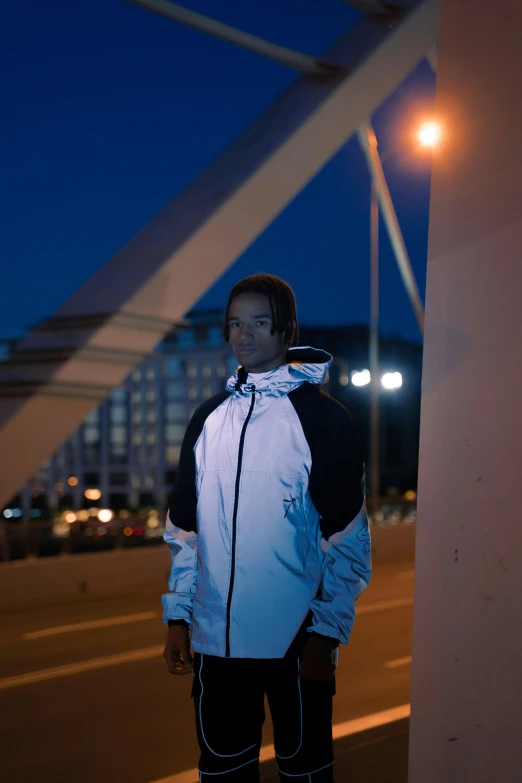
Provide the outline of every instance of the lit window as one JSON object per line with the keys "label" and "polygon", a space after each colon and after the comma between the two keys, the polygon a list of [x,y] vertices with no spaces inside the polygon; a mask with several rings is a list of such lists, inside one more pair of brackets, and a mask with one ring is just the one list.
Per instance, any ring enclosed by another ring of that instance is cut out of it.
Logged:
{"label": "lit window", "polygon": [[149,474],[145,477],[145,481],[144,483],[146,488],[150,489],[154,487],[155,481],[154,476],[150,474]]}
{"label": "lit window", "polygon": [[[84,429],[84,443],[89,444],[98,443],[100,435],[98,427],[86,426]],[[59,457],[62,457],[63,462],[63,455],[60,453]]]}
{"label": "lit window", "polygon": [[203,399],[207,400],[208,399],[212,396],[212,390],[210,386],[208,386],[203,389]]}
{"label": "lit window", "polygon": [[154,423],[156,420],[156,414],[154,410],[148,410],[146,418],[148,423]]}
{"label": "lit window", "polygon": [[168,424],[165,429],[165,440],[169,443],[181,443],[185,432],[185,427],[181,424]]}
{"label": "lit window", "polygon": [[111,393],[111,399],[115,402],[125,402],[127,398],[127,392],[125,388],[115,388]]}
{"label": "lit window", "polygon": [[147,402],[151,403],[155,402],[155,392],[151,390],[149,390],[146,394],[146,398]]}
{"label": "lit window", "polygon": [[136,446],[140,446],[142,442],[142,437],[140,433],[135,433],[133,436],[132,440],[134,445]]}
{"label": "lit window", "polygon": [[204,378],[210,378],[211,376],[211,366],[210,362],[206,361],[203,363],[202,370],[202,374]]}
{"label": "lit window", "polygon": [[127,432],[126,427],[112,427],[110,433],[111,442],[115,444],[122,444],[126,442]]}
{"label": "lit window", "polygon": [[146,377],[148,381],[154,381],[155,379],[155,371],[153,367],[149,367],[151,368],[148,368],[146,373]]}
{"label": "lit window", "polygon": [[141,486],[141,480],[139,475],[134,475],[132,479],[132,485],[134,489],[139,489]]}
{"label": "lit window", "polygon": [[180,455],[180,446],[166,446],[165,456],[166,462],[174,464],[178,463]]}
{"label": "lit window", "polygon": [[132,395],[132,400],[134,404],[138,404],[141,403],[141,394],[138,392],[134,392]]}
{"label": "lit window", "polygon": [[110,417],[112,422],[117,423],[125,423],[127,415],[127,410],[125,406],[120,405],[116,405],[112,404],[110,411]]}
{"label": "lit window", "polygon": [[152,445],[154,445],[156,441],[156,438],[154,433],[149,433],[146,438],[147,444]]}
{"label": "lit window", "polygon": [[226,376],[226,366],[225,362],[221,361],[218,365],[217,372],[218,377],[223,378]]}
{"label": "lit window", "polygon": [[169,420],[186,419],[186,408],[185,404],[181,403],[168,403],[165,407],[165,418]]}
{"label": "lit window", "polygon": [[141,412],[137,411],[133,413],[132,419],[133,423],[137,425],[141,424],[142,420],[142,416]]}
{"label": "lit window", "polygon": [[191,387],[190,387],[188,392],[188,396],[190,400],[196,400],[198,397],[197,391],[197,387],[193,386]]}
{"label": "lit window", "polygon": [[184,381],[171,381],[166,384],[165,392],[167,399],[183,399],[186,394],[186,386]]}
{"label": "lit window", "polygon": [[138,382],[141,380],[141,370],[139,369],[137,369],[133,372],[132,377],[133,381]]}
{"label": "lit window", "polygon": [[187,377],[191,379],[195,379],[197,376],[197,365],[194,363],[190,362],[187,366]]}

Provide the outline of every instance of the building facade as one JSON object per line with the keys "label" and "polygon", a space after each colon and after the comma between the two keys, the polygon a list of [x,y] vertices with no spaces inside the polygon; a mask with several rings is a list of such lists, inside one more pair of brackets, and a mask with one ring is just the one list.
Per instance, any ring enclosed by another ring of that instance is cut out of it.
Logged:
{"label": "building facade", "polygon": [[[160,510],[166,508],[179,457],[184,432],[195,409],[205,400],[224,389],[228,377],[238,365],[229,345],[222,340],[223,311],[194,311],[157,346],[156,350],[137,367],[122,386],[89,415],[82,426],[40,469],[10,504],[16,514],[25,518],[46,517],[60,510],[96,507],[109,508],[116,512],[152,506]],[[402,388],[381,393],[381,467],[383,492],[393,487],[402,492],[416,487],[420,405],[421,347],[398,339],[382,339],[381,344],[381,372],[401,372]],[[352,383],[354,373],[365,371],[368,365],[368,328],[363,326],[316,327],[302,326],[300,344],[321,347],[333,354],[334,359],[325,389],[347,407],[354,416],[364,447],[368,441],[369,413],[369,388]]]}

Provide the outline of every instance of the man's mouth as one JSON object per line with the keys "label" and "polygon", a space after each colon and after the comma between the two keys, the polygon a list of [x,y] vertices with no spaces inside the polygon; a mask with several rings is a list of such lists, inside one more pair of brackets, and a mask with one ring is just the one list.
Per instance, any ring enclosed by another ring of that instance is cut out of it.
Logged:
{"label": "man's mouth", "polygon": [[236,353],[240,355],[248,355],[252,353],[256,350],[254,346],[246,345],[242,346],[238,346],[236,349]]}

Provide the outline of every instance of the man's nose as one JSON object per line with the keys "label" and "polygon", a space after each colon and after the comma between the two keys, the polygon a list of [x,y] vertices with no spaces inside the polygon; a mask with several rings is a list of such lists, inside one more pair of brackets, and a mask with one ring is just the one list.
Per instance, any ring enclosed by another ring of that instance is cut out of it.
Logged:
{"label": "man's nose", "polygon": [[252,332],[252,328],[248,325],[243,324],[240,328],[240,339],[243,341],[248,341],[252,338],[253,334]]}

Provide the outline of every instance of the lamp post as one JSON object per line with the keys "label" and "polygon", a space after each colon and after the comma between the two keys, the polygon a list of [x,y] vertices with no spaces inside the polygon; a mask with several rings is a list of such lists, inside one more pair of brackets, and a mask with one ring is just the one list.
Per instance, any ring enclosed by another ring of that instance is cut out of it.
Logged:
{"label": "lamp post", "polygon": [[380,435],[379,376],[379,206],[377,185],[376,181],[372,176],[371,185],[370,218],[370,253],[371,275],[371,310],[369,347],[370,381],[370,465],[371,469],[370,480],[370,508],[374,522],[380,506]]}
{"label": "lamp post", "polygon": [[[381,201],[391,240],[404,283],[422,333],[424,324],[424,314],[422,304],[404,242],[387,185],[377,147],[377,139],[370,123],[359,130],[359,138],[366,155],[371,174],[370,231],[371,305],[369,351],[370,379],[370,507],[374,521],[379,510],[381,489],[380,462],[380,412],[379,399],[380,389],[379,366],[379,201]],[[442,134],[441,126],[434,121],[421,124],[417,134],[418,143],[421,147],[434,149],[440,142]]]}

